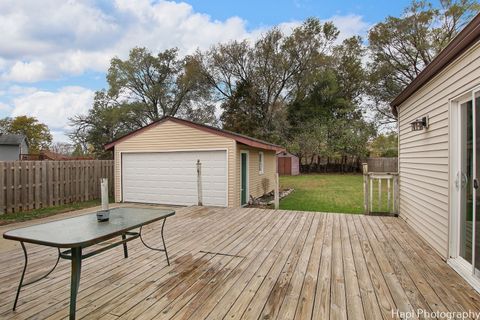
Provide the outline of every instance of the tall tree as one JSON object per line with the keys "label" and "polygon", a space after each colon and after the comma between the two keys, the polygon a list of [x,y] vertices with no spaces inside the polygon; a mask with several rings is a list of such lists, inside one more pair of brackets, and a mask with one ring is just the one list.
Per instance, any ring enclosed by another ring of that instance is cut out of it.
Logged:
{"label": "tall tree", "polygon": [[360,103],[361,98],[365,91],[366,71],[363,65],[363,60],[366,54],[366,50],[362,42],[362,38],[358,36],[345,39],[340,45],[335,46],[332,53],[333,69],[337,79],[340,91],[345,99],[346,100],[356,104]]}
{"label": "tall tree", "polygon": [[369,33],[369,49],[371,56],[368,92],[372,106],[378,113],[380,122],[387,123],[396,121],[390,110],[389,104],[424,68],[457,34],[465,25],[480,9],[478,2],[474,0],[439,0],[440,7],[434,7],[430,2],[422,0],[414,0],[401,17],[388,17],[382,22],[374,26]]}
{"label": "tall tree", "polygon": [[109,85],[108,96],[115,100],[124,102],[128,101],[137,103],[138,111],[142,121],[146,123],[156,120],[163,116],[174,116],[181,112],[187,113],[191,110],[195,110],[201,107],[198,102],[208,102],[211,91],[203,77],[200,67],[196,60],[189,56],[178,58],[178,49],[170,49],[159,53],[155,56],[145,48],[135,48],[130,51],[129,59],[123,60],[113,57],[107,76],[107,81]]}
{"label": "tall tree", "polygon": [[[205,54],[198,54],[197,58],[201,62],[206,78],[216,89],[216,98],[224,102],[222,106],[227,115],[224,119],[228,119],[232,114],[236,114],[236,121],[247,122],[253,117],[257,121],[258,129],[251,132],[242,132],[254,136],[273,139],[284,124],[286,105],[289,101],[294,100],[303,93],[305,83],[309,78],[312,71],[321,66],[322,59],[338,35],[337,29],[330,23],[323,24],[317,19],[307,19],[301,26],[294,29],[291,34],[285,35],[279,28],[274,28],[268,31],[252,44],[246,41],[240,42],[236,41],[226,44],[217,45]],[[224,126],[229,129],[232,121],[225,121]],[[237,114],[240,105],[243,111]],[[238,118],[243,116],[244,120]]]}
{"label": "tall tree", "polygon": [[291,151],[298,155],[311,168],[317,157],[341,159],[343,165],[347,158],[359,159],[367,155],[367,142],[376,133],[373,125],[365,121],[362,114],[353,98],[356,94],[348,95],[344,92],[345,88],[341,73],[333,69],[318,73],[313,86],[309,90],[305,98],[291,103],[288,108],[288,118],[291,126],[289,131],[287,144]]}
{"label": "tall tree", "polygon": [[92,154],[96,157],[101,159],[105,158],[107,159],[111,157],[111,153],[104,150],[103,146],[107,143],[122,135],[141,127],[145,121],[140,117],[138,113],[143,114],[143,105],[136,103],[119,103],[111,99],[106,91],[102,90],[95,93],[93,108],[85,115],[77,115],[69,120],[74,129],[69,135],[75,146],[78,152],[81,148],[83,154]]}
{"label": "tall tree", "polygon": [[0,120],[0,134],[21,134],[25,136],[27,140],[29,147],[29,153],[37,153],[43,149],[48,149],[52,142],[52,136],[49,129],[47,125],[39,122],[35,117],[22,116],[18,116],[14,118],[5,118]]}
{"label": "tall tree", "polygon": [[398,157],[398,136],[396,132],[389,132],[387,133],[381,134],[376,137],[372,141],[369,148],[370,150],[370,156],[377,157]]}
{"label": "tall tree", "polygon": [[113,58],[107,75],[108,89],[96,92],[93,106],[86,115],[77,115],[70,119],[74,129],[69,135],[76,146],[81,146],[84,152],[91,153],[100,159],[112,156],[103,150],[104,144],[128,132],[148,124],[159,119],[164,116],[177,116],[203,123],[216,124],[215,104],[210,100],[211,87],[204,78],[197,60],[189,56],[178,58],[178,49],[169,49],[154,55],[145,48],[135,48],[130,51],[129,59],[125,60]]}

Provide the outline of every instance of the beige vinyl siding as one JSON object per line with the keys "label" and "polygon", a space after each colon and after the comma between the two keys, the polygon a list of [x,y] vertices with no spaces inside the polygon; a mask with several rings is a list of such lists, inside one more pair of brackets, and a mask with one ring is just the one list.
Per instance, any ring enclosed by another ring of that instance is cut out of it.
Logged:
{"label": "beige vinyl siding", "polygon": [[121,152],[153,152],[176,151],[199,150],[227,150],[228,158],[228,206],[237,206],[235,190],[236,182],[236,176],[235,172],[236,168],[235,160],[236,154],[236,141],[232,139],[209,133],[168,120],[158,125],[154,126],[115,145],[114,159],[115,161],[115,198],[117,202],[122,201],[121,186]]}
{"label": "beige vinyl siding", "polygon": [[[426,240],[444,258],[448,258],[449,187],[453,187],[449,180],[449,103],[451,99],[472,89],[480,84],[480,43],[471,48],[415,93],[399,107],[399,134],[400,208],[400,216]],[[427,131],[411,131],[410,122],[425,115],[429,116],[430,126]]]}
{"label": "beige vinyl siding", "polygon": [[[274,189],[276,169],[276,155],[275,151],[271,151],[254,148],[241,144],[237,144],[237,149],[236,156],[237,154],[236,168],[237,172],[236,195],[236,202],[239,207],[240,203],[240,192],[241,188],[240,185],[241,181],[240,176],[240,151],[248,151],[249,183],[249,196],[258,197],[262,196],[265,192],[261,181],[265,178],[268,180],[268,187],[266,192],[270,192]],[[259,174],[259,152],[263,152],[264,156],[264,174]]]}

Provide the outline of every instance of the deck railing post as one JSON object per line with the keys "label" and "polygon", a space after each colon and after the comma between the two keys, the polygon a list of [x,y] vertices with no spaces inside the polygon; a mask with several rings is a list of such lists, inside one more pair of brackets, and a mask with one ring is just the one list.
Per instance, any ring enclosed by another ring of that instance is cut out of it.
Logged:
{"label": "deck railing post", "polygon": [[202,197],[203,199],[202,190],[202,179],[201,164],[200,159],[197,159],[197,165],[196,163],[197,169],[197,186],[198,202],[198,206],[202,206],[203,204]]}
{"label": "deck railing post", "polygon": [[392,209],[391,208],[391,184],[390,180],[393,180],[389,177],[387,180],[387,212],[389,212],[390,213]]}
{"label": "deck railing post", "polygon": [[394,205],[393,203],[394,212],[395,214],[399,214],[399,177],[397,173],[394,177],[394,200],[393,198]]}
{"label": "deck railing post", "polygon": [[378,209],[381,213],[382,209],[382,178],[378,178]]}
{"label": "deck railing post", "polygon": [[277,172],[275,175],[275,181],[274,198],[274,205],[275,209],[279,209],[279,175]]}
{"label": "deck railing post", "polygon": [[368,167],[367,163],[363,163],[362,165],[363,173],[364,196],[364,212],[365,214],[369,214],[369,182],[368,171]]}

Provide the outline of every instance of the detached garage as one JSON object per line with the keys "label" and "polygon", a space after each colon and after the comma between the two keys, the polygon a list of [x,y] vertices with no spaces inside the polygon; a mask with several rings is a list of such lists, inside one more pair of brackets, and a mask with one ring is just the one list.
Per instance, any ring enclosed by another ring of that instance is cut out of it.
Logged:
{"label": "detached garage", "polygon": [[139,129],[106,145],[105,149],[114,151],[115,169],[115,202],[131,202],[179,205],[197,205],[197,161],[200,160],[202,171],[202,200],[204,205],[237,207],[247,204],[251,197],[258,197],[273,189],[276,170],[276,152],[283,151],[282,147],[250,137],[172,117],[166,117],[145,127]]}

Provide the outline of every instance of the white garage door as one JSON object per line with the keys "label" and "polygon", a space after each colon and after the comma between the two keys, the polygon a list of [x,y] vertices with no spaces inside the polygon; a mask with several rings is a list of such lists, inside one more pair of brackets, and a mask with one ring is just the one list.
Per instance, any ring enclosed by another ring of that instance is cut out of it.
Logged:
{"label": "white garage door", "polygon": [[181,205],[196,205],[198,200],[197,191],[197,171],[196,167],[197,159],[201,160],[202,168],[203,204],[214,206],[227,206],[227,162],[226,151],[200,151],[196,152],[176,152],[154,153],[122,153],[122,179],[123,201],[130,202],[152,203]]}

